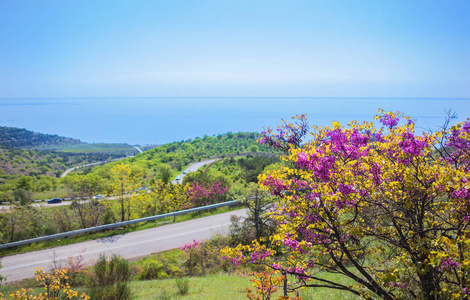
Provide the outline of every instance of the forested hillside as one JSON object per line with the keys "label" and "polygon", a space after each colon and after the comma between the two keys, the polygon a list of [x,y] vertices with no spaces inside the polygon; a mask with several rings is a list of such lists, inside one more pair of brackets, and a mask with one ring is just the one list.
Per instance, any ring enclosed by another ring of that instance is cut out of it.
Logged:
{"label": "forested hillside", "polygon": [[79,140],[71,138],[63,137],[56,135],[52,135],[39,133],[23,129],[12,127],[0,126],[0,145],[5,147],[12,148],[18,148],[35,149],[45,147],[54,146],[58,148],[65,145],[69,145],[86,144]]}
{"label": "forested hillside", "polygon": [[98,143],[94,144],[86,143],[76,139],[54,135],[38,133],[29,130],[11,127],[0,126],[0,146],[7,148],[15,148],[39,150],[67,151],[74,152],[101,152],[121,154],[123,156],[135,153],[136,149],[129,145],[124,143],[116,144],[112,144]]}
{"label": "forested hillside", "polygon": [[99,161],[105,161],[120,157],[122,155],[102,153],[74,153],[66,152],[44,151],[37,151],[29,149],[9,148],[2,148],[0,145],[0,178],[10,178],[22,175],[34,176],[41,175],[46,175],[54,177],[59,177],[62,172],[71,167]]}
{"label": "forested hillside", "polygon": [[216,136],[205,136],[201,138],[171,143],[156,147],[152,149],[128,159],[128,163],[141,165],[143,167],[153,166],[157,163],[164,163],[170,165],[175,170],[180,171],[182,167],[192,162],[200,161],[204,159],[216,157],[223,158],[227,156],[261,152],[272,152],[272,148],[260,145],[255,141],[261,136],[253,132],[246,133],[242,132],[234,133],[229,132],[225,134],[220,134]]}

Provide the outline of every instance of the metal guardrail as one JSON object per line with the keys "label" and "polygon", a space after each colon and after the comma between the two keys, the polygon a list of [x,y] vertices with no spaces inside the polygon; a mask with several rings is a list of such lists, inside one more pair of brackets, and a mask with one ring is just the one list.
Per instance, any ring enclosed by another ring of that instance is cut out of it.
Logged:
{"label": "metal guardrail", "polygon": [[24,245],[36,242],[40,242],[60,238],[67,237],[79,234],[103,230],[116,228],[117,227],[135,224],[143,222],[153,221],[164,218],[191,213],[199,211],[207,210],[225,206],[231,206],[242,202],[238,200],[231,201],[220,203],[199,207],[153,216],[120,222],[87,228],[71,231],[56,234],[40,237],[24,240],[3,244],[0,245],[0,249],[3,249],[11,247]]}

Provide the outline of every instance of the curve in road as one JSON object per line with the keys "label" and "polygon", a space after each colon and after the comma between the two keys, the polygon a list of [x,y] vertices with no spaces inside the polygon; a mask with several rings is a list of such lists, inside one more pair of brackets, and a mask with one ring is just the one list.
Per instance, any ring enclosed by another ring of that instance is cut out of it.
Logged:
{"label": "curve in road", "polygon": [[[186,173],[198,171],[197,170],[200,168],[206,165],[211,164],[221,159],[210,159],[212,160],[203,161],[195,163],[189,166],[184,170]],[[179,175],[180,179],[179,181],[173,180],[172,183],[175,184],[180,183],[181,185],[183,181],[183,177],[186,175],[182,173]]]}

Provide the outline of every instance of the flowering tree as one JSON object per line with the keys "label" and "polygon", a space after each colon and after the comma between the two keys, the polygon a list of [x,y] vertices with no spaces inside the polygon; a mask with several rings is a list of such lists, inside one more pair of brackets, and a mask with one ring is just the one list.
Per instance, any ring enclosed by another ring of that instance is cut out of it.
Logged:
{"label": "flowering tree", "polygon": [[205,257],[204,245],[202,245],[202,241],[197,241],[193,239],[193,243],[186,244],[179,248],[188,254],[188,259],[187,263],[190,274],[193,275],[195,265],[199,263],[202,271],[202,273],[205,277],[204,255]]}
{"label": "flowering tree", "polygon": [[197,207],[212,204],[219,202],[218,200],[228,191],[229,187],[224,185],[219,181],[215,181],[213,182],[206,182],[208,183],[200,182],[192,182],[189,186],[188,190],[189,194],[189,199],[193,206],[193,207]]}
{"label": "flowering tree", "polygon": [[[354,121],[344,127],[336,121],[331,127],[314,127],[313,138],[305,145],[287,143],[285,160],[291,164],[259,177],[261,185],[279,198],[277,211],[270,216],[278,223],[276,234],[271,237],[269,248],[256,242],[252,245],[223,250],[224,254],[236,262],[260,263],[289,277],[289,291],[305,288],[323,287],[348,291],[365,298],[443,299],[452,298],[468,298],[470,294],[470,238],[469,233],[470,211],[470,188],[468,183],[470,166],[470,119],[452,127],[444,126],[440,132],[416,134],[413,120],[397,113],[380,111],[376,118],[382,125],[378,127],[366,122],[360,124]],[[337,278],[348,278],[352,284],[323,279],[324,271],[338,274]],[[276,146],[276,137],[268,131],[262,140]]]}
{"label": "flowering tree", "polygon": [[142,174],[133,170],[131,166],[126,164],[121,163],[116,165],[111,169],[112,187],[113,193],[118,199],[120,205],[120,209],[121,221],[129,220],[131,219],[132,208],[132,204],[136,195],[136,189],[141,186],[141,180]]}
{"label": "flowering tree", "polygon": [[167,213],[184,209],[188,208],[190,205],[185,187],[183,185],[179,184],[164,183],[161,179],[156,179],[151,188],[151,193],[147,200],[146,204],[149,208],[148,210],[153,212],[153,215],[158,214]]}

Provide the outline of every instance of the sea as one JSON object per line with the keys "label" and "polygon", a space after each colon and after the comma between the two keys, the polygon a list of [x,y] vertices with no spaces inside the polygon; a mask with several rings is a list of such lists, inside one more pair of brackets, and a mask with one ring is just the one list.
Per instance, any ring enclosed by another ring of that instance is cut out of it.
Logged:
{"label": "sea", "polygon": [[6,126],[22,128],[37,132],[75,138],[90,143],[127,143],[133,145],[155,145],[232,132],[261,132],[268,127],[275,128],[281,124],[281,119],[288,120],[293,116],[306,113],[310,125],[330,125],[333,120],[345,125],[351,120],[372,121],[379,108],[391,111],[399,111],[417,120],[418,131],[437,130],[444,122],[448,111],[454,111],[457,116],[452,122],[461,122],[470,117],[470,98],[350,98],[316,97],[187,97],[183,98],[171,97],[148,97],[144,98],[0,98],[0,126]]}

